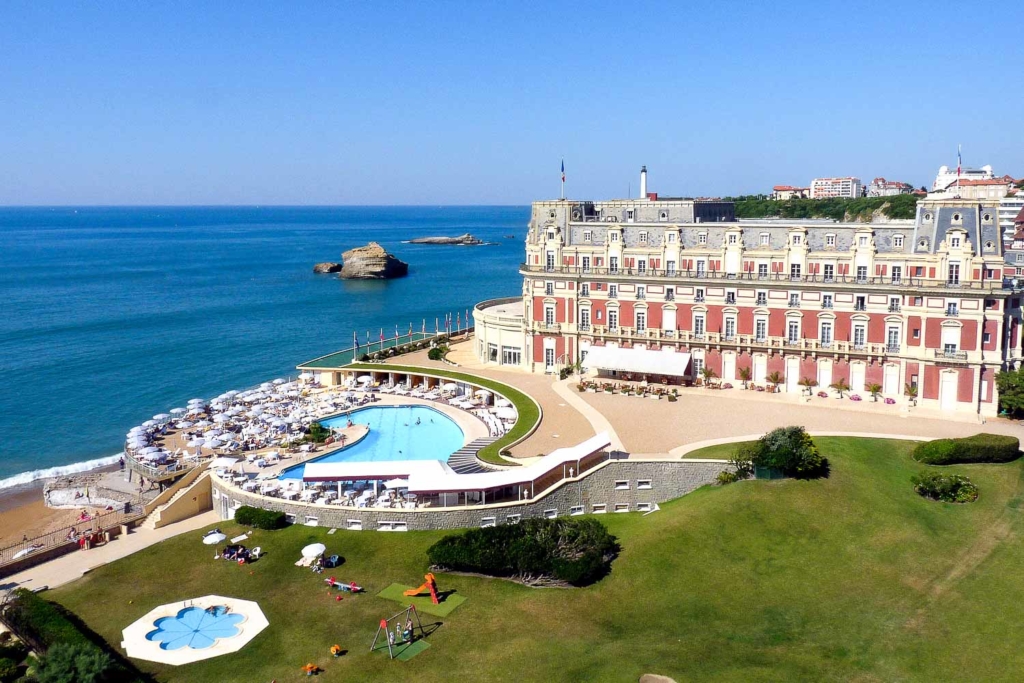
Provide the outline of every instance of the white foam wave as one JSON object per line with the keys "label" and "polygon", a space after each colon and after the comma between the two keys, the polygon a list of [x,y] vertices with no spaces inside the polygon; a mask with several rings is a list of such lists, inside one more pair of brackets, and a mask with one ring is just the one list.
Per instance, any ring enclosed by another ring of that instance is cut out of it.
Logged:
{"label": "white foam wave", "polygon": [[0,490],[28,484],[40,479],[70,475],[83,472],[117,463],[123,454],[119,453],[111,456],[65,465],[25,472],[0,480]]}

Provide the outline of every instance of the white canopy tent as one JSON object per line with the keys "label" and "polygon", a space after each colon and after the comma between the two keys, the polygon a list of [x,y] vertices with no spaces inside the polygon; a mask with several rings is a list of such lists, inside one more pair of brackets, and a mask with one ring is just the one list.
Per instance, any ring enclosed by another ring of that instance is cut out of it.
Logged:
{"label": "white canopy tent", "polygon": [[603,370],[655,375],[664,375],[678,377],[686,375],[692,356],[688,353],[643,349],[628,349],[604,346],[591,346],[582,364],[585,370]]}

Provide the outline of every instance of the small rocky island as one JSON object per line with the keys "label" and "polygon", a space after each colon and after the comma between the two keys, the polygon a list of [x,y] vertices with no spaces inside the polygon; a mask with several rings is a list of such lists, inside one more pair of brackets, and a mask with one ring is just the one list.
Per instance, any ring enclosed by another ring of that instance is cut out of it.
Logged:
{"label": "small rocky island", "polygon": [[455,237],[430,237],[410,239],[406,243],[415,244],[452,245],[474,246],[487,244],[485,242],[468,233]]}
{"label": "small rocky island", "polygon": [[336,273],[341,271],[342,267],[342,263],[330,262],[316,263],[313,269],[313,273],[319,274]]}
{"label": "small rocky island", "polygon": [[[348,250],[342,253],[343,263],[338,271],[326,271],[330,272],[339,272],[342,279],[390,279],[406,276],[408,272],[408,265],[387,252],[382,246],[375,242],[371,242],[367,245]],[[320,266],[329,264],[317,264]]]}

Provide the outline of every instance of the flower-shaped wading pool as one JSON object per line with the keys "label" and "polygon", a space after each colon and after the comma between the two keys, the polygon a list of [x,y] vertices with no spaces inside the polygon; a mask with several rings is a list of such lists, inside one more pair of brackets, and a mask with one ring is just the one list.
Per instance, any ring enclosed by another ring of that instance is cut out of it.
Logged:
{"label": "flower-shaped wading pool", "polygon": [[181,648],[202,649],[209,648],[219,640],[233,637],[241,633],[238,624],[245,620],[245,615],[230,612],[223,606],[213,606],[208,608],[190,607],[180,610],[176,615],[158,619],[152,624],[157,628],[145,635],[147,640],[159,642],[162,650],[176,650]]}

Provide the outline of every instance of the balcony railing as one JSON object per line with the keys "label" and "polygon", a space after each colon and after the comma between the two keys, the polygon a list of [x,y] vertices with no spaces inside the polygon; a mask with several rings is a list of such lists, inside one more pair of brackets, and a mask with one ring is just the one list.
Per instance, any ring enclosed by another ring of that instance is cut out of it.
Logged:
{"label": "balcony railing", "polygon": [[822,305],[822,309],[832,309],[834,304],[830,301],[823,301]]}
{"label": "balcony railing", "polygon": [[861,344],[855,344],[850,341],[844,341],[781,337],[760,337],[756,335],[715,333],[695,333],[684,330],[665,330],[654,328],[648,328],[638,331],[632,328],[622,327],[611,328],[598,325],[591,327],[593,336],[600,337],[605,335],[619,340],[629,338],[641,340],[659,340],[670,339],[684,344],[717,345],[726,345],[738,348],[753,347],[794,350],[805,352],[820,352],[832,354],[850,354],[879,357],[900,354],[899,346],[868,342]]}
{"label": "balcony railing", "polygon": [[[920,277],[903,277],[895,282],[889,277],[879,276],[862,278],[846,275],[828,277],[816,274],[793,276],[787,273],[759,273],[753,272],[729,273],[722,271],[679,269],[672,270],[648,268],[642,272],[635,268],[590,267],[585,273],[594,275],[610,275],[627,277],[668,278],[679,280],[692,280],[771,281],[812,285],[824,284],[855,287],[872,286],[886,287],[971,290],[1024,289],[1024,281],[1011,279],[985,279],[974,281],[953,281]],[[550,266],[524,264],[520,264],[520,271],[527,273],[536,272],[579,275],[584,273],[582,266]]]}
{"label": "balcony railing", "polygon": [[550,322],[538,322],[538,328],[546,332],[560,332],[561,326],[559,323]]}
{"label": "balcony railing", "polygon": [[886,352],[892,354],[898,354],[900,351],[900,344],[896,343],[892,344],[886,344]]}
{"label": "balcony railing", "polygon": [[968,358],[967,352],[963,351],[935,350],[934,353],[936,360],[958,362],[967,362]]}
{"label": "balcony railing", "polygon": [[898,304],[890,304],[888,308],[888,312],[894,313],[895,312],[900,312],[902,307]]}
{"label": "balcony railing", "polygon": [[954,307],[947,307],[945,315],[948,317],[958,317],[959,313],[958,308]]}

